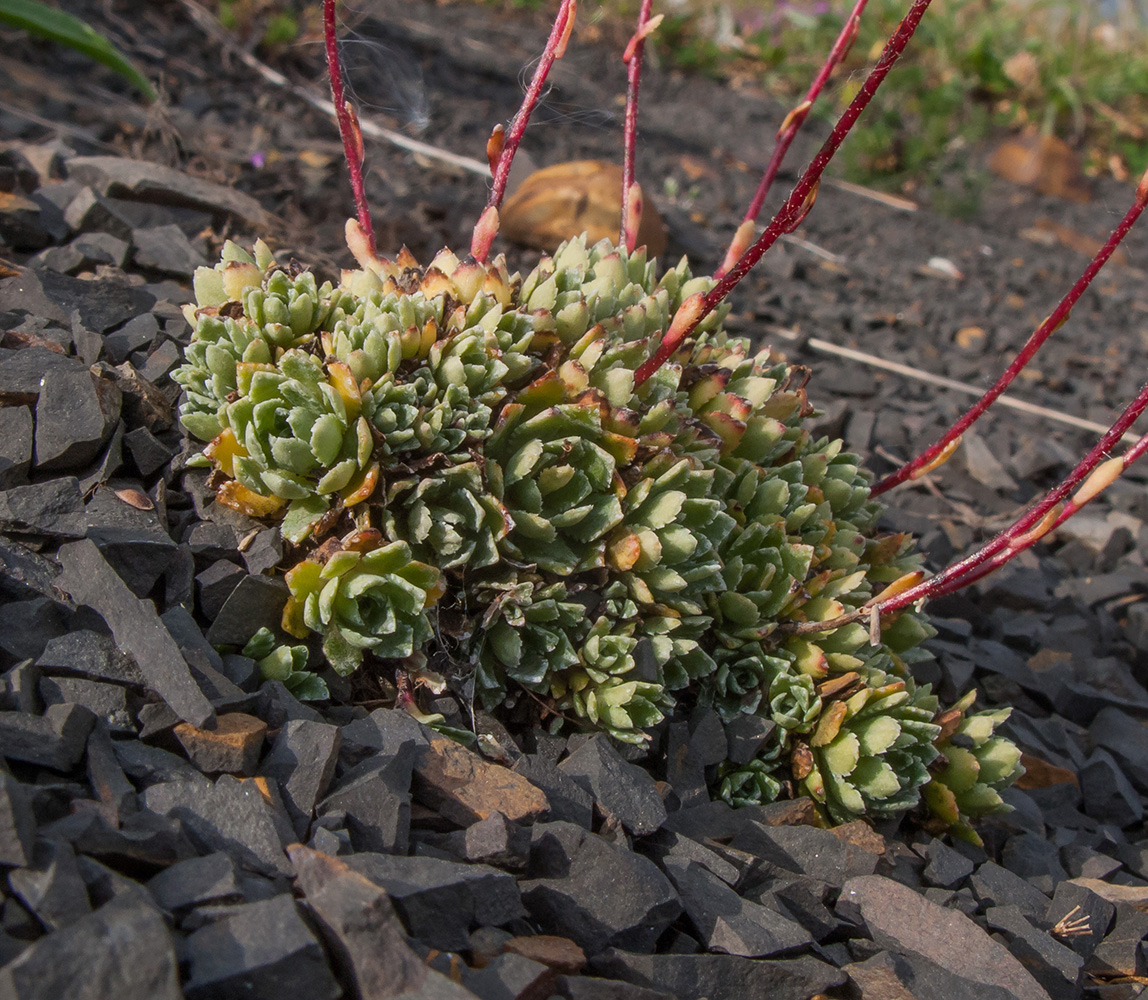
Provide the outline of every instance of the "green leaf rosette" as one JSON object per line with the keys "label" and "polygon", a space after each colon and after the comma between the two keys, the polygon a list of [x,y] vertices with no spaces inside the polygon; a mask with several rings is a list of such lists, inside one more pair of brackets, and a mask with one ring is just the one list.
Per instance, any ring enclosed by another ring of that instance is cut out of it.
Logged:
{"label": "green leaf rosette", "polygon": [[312,631],[323,635],[323,651],[334,669],[345,676],[360,666],[366,650],[385,658],[405,658],[424,645],[433,633],[427,612],[440,598],[444,581],[438,569],[413,559],[408,544],[396,541],[365,553],[345,549],[334,554],[323,564],[309,560],[300,563],[286,574],[290,597],[283,616],[283,630],[302,638]]}

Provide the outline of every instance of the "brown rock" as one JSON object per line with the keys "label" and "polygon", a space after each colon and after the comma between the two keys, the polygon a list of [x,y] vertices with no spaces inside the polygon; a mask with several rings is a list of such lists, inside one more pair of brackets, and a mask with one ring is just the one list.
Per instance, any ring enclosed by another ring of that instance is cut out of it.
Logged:
{"label": "brown rock", "polygon": [[499,811],[511,822],[526,823],[533,821],[549,808],[549,803],[544,793],[518,774],[502,766],[487,761],[448,738],[440,737],[432,740],[430,746],[423,751],[415,767],[415,795],[424,804],[461,826],[468,826]]}
{"label": "brown rock", "polygon": [[752,819],[766,826],[791,826],[804,825],[813,826],[817,825],[816,807],[812,799],[807,796],[802,796],[794,799],[775,802],[754,809]]}
{"label": "brown rock", "polygon": [[1028,753],[1021,753],[1021,763],[1025,771],[1015,784],[1018,789],[1036,789],[1068,784],[1079,785],[1079,778],[1074,772],[1049,763]]}
{"label": "brown rock", "polygon": [[586,965],[586,957],[581,947],[568,938],[550,935],[537,935],[514,938],[506,942],[503,948],[504,952],[516,954],[547,966],[560,974],[576,974]]}
{"label": "brown rock", "polygon": [[173,731],[192,763],[204,773],[224,773],[252,775],[256,769],[268,727],[262,720],[243,713],[230,713],[217,717],[215,729],[198,728],[188,723],[178,724]]}
{"label": "brown rock", "polygon": [[[618,164],[596,160],[583,160],[555,164],[532,173],[506,201],[500,215],[502,233],[509,240],[552,253],[561,242],[585,232],[590,246],[604,238],[616,242],[619,237],[622,187],[622,169]],[[646,245],[652,258],[665,252],[666,240],[663,224],[653,204],[646,198],[644,202],[638,237],[638,246]]]}
{"label": "brown rock", "polygon": [[887,952],[882,952],[863,962],[853,963],[843,966],[842,971],[848,974],[855,989],[859,991],[858,1000],[919,1000],[903,983],[897,973],[894,958]]}
{"label": "brown rock", "polygon": [[286,849],[296,872],[296,888],[302,891],[338,966],[363,1000],[384,1000],[402,995],[412,996],[422,989],[429,979],[439,980],[439,975],[428,969],[407,943],[402,927],[386,892],[341,860],[295,843]]}
{"label": "brown rock", "polygon": [[863,820],[857,820],[833,828],[829,831],[843,842],[877,855],[883,855],[886,850],[886,843],[884,837]]}

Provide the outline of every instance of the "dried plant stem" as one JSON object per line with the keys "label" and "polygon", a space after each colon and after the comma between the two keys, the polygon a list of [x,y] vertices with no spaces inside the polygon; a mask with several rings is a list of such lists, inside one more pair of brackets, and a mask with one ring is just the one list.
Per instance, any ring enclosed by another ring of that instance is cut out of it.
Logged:
{"label": "dried plant stem", "polygon": [[869,74],[857,95],[835,125],[829,137],[807,167],[788,198],[758,239],[752,244],[708,294],[691,296],[680,307],[655,354],[640,366],[635,374],[635,385],[641,385],[679,348],[682,342],[697,326],[737,285],[779,237],[796,229],[813,206],[822,174],[863,111],[910,40],[931,0],[915,0],[886,45],[876,65]]}
{"label": "dried plant stem", "polygon": [[478,262],[485,261],[498,228],[498,210],[504,197],[509,174],[515,155],[554,62],[564,54],[576,14],[577,0],[562,0],[546,45],[520,107],[500,141],[493,169],[493,180],[487,206],[475,227],[472,239],[471,253]]}
{"label": "dried plant stem", "polygon": [[[917,381],[970,396],[979,396],[983,393],[980,388],[901,363],[886,360],[869,353],[838,345],[817,337],[804,338],[797,331],[775,326],[765,328],[771,333],[792,341],[800,341],[805,348],[834,357],[840,357]],[[1106,425],[1004,395],[999,398],[999,405],[1057,423],[1098,434],[1106,433]],[[1126,434],[1125,442],[1130,445],[1139,440],[1136,434]],[[890,457],[892,463],[900,460],[894,457]]]}
{"label": "dried plant stem", "polygon": [[841,31],[821,68],[809,88],[803,100],[788,113],[777,133],[774,149],[755,193],[722,263],[714,276],[720,278],[733,266],[752,240],[753,228],[778,171],[795,137],[807,118],[810,110],[835,68],[844,60],[858,34],[860,18],[868,0],[856,0],[855,6],[843,25]]}
{"label": "dried plant stem", "polygon": [[1081,276],[1048,317],[1037,327],[1024,346],[993,386],[933,444],[919,455],[879,482],[872,488],[872,495],[878,496],[898,485],[918,477],[934,466],[938,459],[948,454],[963,434],[993,403],[1010,385],[1050,336],[1067,321],[1073,307],[1125,237],[1148,204],[1148,172],[1139,187],[1133,204]]}
{"label": "dried plant stem", "polygon": [[339,129],[343,144],[360,228],[370,254],[374,256],[377,252],[372,222],[366,196],[363,175],[364,145],[356,114],[349,102],[345,99],[336,28],[336,0],[324,0],[324,26],[325,48],[332,94]]}
{"label": "dried plant stem", "polygon": [[[266,81],[274,86],[290,91],[294,96],[319,112],[337,121],[338,116],[333,102],[300,85],[293,83],[283,75],[258,59],[236,43],[213,15],[195,0],[180,0],[191,19],[219,45],[250,68]],[[482,161],[445,150],[385,128],[369,119],[359,121],[361,132],[368,137],[379,139],[397,147],[477,175],[488,176],[488,166]]]}
{"label": "dried plant stem", "polygon": [[883,616],[915,603],[957,590],[1006,563],[1080,509],[1113,481],[1148,449],[1148,435],[1144,436],[1122,456],[1111,459],[1110,452],[1148,405],[1148,385],[1145,385],[1096,445],[1062,482],[1031,507],[1016,521],[970,555],[953,564],[937,575],[881,601],[873,601],[852,612],[829,621],[783,624],[778,627],[777,634],[790,635],[823,632],[869,617],[874,611]]}
{"label": "dried plant stem", "polygon": [[638,105],[641,73],[645,39],[656,24],[650,20],[651,0],[642,0],[635,33],[622,58],[627,65],[628,83],[624,123],[621,228],[622,243],[628,253],[635,249],[642,210],[640,190],[635,184],[635,163]]}

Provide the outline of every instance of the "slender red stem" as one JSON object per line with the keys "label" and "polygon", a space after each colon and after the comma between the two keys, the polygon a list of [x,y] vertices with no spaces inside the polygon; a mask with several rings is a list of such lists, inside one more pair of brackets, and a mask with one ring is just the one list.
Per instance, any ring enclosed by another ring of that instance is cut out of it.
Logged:
{"label": "slender red stem", "polygon": [[493,174],[492,185],[486,209],[475,228],[471,251],[477,261],[485,261],[497,230],[497,213],[503,199],[512,163],[530,119],[541,95],[542,89],[555,60],[563,56],[572,28],[578,0],[563,0],[533,77],[528,87],[521,106],[507,129]]}
{"label": "slender red stem", "polygon": [[745,248],[752,236],[752,224],[756,222],[768,193],[795,137],[807,118],[810,110],[836,67],[844,60],[857,36],[860,18],[868,0],[856,0],[855,6],[845,22],[832,48],[802,101],[789,112],[777,133],[775,146],[757,189],[743,217],[743,222],[729,247],[724,261],[714,276],[719,279],[732,267]]}
{"label": "slender red stem", "polygon": [[649,20],[652,0],[642,0],[637,22],[637,28],[624,57],[628,64],[628,85],[624,124],[621,229],[622,241],[627,252],[632,252],[636,245],[641,214],[641,206],[632,204],[632,199],[637,200],[638,190],[634,186],[638,104],[646,25]]}
{"label": "slender red stem", "polygon": [[[1078,512],[1099,493],[1080,498],[1078,494],[1066,502],[1044,530],[1038,532],[1031,532],[987,560],[974,570],[940,589],[934,596],[941,596],[967,586],[988,575],[1037,542],[1045,533],[1053,531]],[[1148,434],[1141,437],[1122,457],[1112,461],[1114,468],[1110,470],[1105,478],[1114,479],[1141,457],[1148,449]],[[1101,463],[1097,471],[1102,470],[1107,463]]]}
{"label": "slender red stem", "polygon": [[801,623],[779,626],[778,633],[787,635],[824,632],[866,617],[875,610],[882,615],[902,609],[916,602],[951,592],[971,583],[1007,562],[1077,511],[1148,449],[1148,435],[1142,438],[1122,457],[1112,461],[1113,468],[1102,471],[1102,481],[1094,486],[1090,478],[1135,421],[1148,406],[1148,385],[1145,385],[1093,448],[1062,482],[1031,507],[1016,521],[974,552],[948,567],[941,573],[883,601],[871,603],[830,621]]}
{"label": "slender red stem", "polygon": [[1081,276],[1050,315],[1037,327],[1024,346],[997,381],[944,435],[922,453],[876,484],[871,491],[873,496],[878,496],[900,484],[918,477],[930,468],[992,404],[1010,385],[1050,336],[1066,322],[1073,307],[1126,236],[1148,204],[1148,186],[1143,185],[1138,191],[1136,200]]}
{"label": "slender red stem", "polygon": [[881,611],[892,611],[909,605],[923,597],[931,597],[949,584],[960,579],[1039,525],[1056,505],[1064,501],[1109,454],[1148,405],[1148,385],[1145,385],[1094,447],[1059,485],[1050,491],[1015,522],[975,552],[958,561],[936,576],[882,603]]}
{"label": "slender red stem", "polygon": [[641,365],[635,373],[635,385],[641,385],[678,349],[682,342],[713,309],[730,293],[773,244],[784,234],[796,229],[812,207],[822,174],[840,146],[910,40],[931,0],[914,0],[913,4],[886,45],[878,62],[847,109],[835,125],[829,137],[806,169],[786,201],[757,240],[716,284],[712,290],[701,298],[683,303],[654,355]]}
{"label": "slender red stem", "polygon": [[325,46],[331,90],[339,128],[343,144],[359,223],[372,256],[376,254],[376,245],[372,222],[366,196],[363,175],[364,148],[362,135],[354,110],[345,99],[336,28],[335,0],[324,0],[324,24]]}

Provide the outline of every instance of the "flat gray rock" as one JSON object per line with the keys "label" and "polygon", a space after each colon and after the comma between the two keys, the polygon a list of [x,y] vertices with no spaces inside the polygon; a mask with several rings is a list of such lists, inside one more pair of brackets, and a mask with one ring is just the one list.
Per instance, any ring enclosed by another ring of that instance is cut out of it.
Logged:
{"label": "flat gray rock", "polygon": [[280,816],[266,800],[254,779],[242,780],[223,774],[213,785],[204,780],[167,782],[150,786],[141,797],[146,808],[159,815],[177,818],[192,837],[210,851],[225,851],[243,866],[270,876],[293,874],[283,848],[294,838],[285,814]]}
{"label": "flat gray rock", "polygon": [[604,813],[614,816],[631,834],[640,835],[653,833],[666,821],[667,812],[650,773],[623,759],[604,734],[595,734],[559,764],[559,769],[592,794],[596,803]]}
{"label": "flat gray rock", "polygon": [[181,1000],[177,960],[171,936],[159,910],[128,895],[113,900],[68,927],[42,938],[0,970],[0,996],[21,1000]]}
{"label": "flat gray rock", "polygon": [[139,267],[186,279],[198,266],[207,266],[207,261],[199,250],[192,245],[178,225],[170,224],[160,226],[134,229],[132,237],[135,248],[134,261]]}
{"label": "flat gray rock", "polygon": [[0,409],[0,488],[6,489],[26,482],[32,455],[34,427],[31,411],[27,406],[7,406]]}
{"label": "flat gray rock", "polygon": [[715,1000],[767,1000],[807,1000],[847,981],[845,975],[831,965],[810,957],[789,960],[759,961],[729,955],[643,955],[610,949],[591,961],[594,974],[627,981],[646,988],[664,991],[682,1000],[705,997]]}
{"label": "flat gray rock", "polygon": [[263,225],[268,217],[256,199],[235,189],[212,183],[157,164],[113,156],[80,156],[67,161],[68,178],[91,187],[102,195],[129,198],[163,204],[182,205],[236,216],[254,225]]}
{"label": "flat gray rock", "polygon": [[514,876],[485,865],[467,865],[430,857],[404,857],[361,851],[346,858],[350,868],[387,892],[400,914],[410,934],[426,944],[444,951],[468,949],[469,931],[480,925],[500,926],[525,915]]}
{"label": "flat gray rock", "polygon": [[884,877],[873,875],[850,879],[843,887],[840,900],[858,907],[872,938],[879,946],[893,951],[925,958],[957,977],[985,987],[1006,989],[1018,1000],[1050,1000],[1049,995],[1010,952],[962,913],[935,904],[912,889]]}
{"label": "flat gray rock", "polygon": [[184,944],[190,968],[185,993],[187,1000],[216,1000],[243,996],[267,999],[282,995],[287,983],[294,995],[311,1000],[334,1000],[343,993],[327,965],[323,947],[303,920],[291,895],[281,894],[267,900],[235,907],[232,913],[194,932]]}
{"label": "flat gray rock", "polygon": [[522,883],[523,898],[531,917],[547,933],[571,938],[590,955],[612,946],[650,951],[660,936],[682,912],[682,905],[671,883],[652,861],[623,847],[619,847],[569,822],[555,822],[534,825],[529,874],[536,877]]}
{"label": "flat gray rock", "polygon": [[35,462],[37,469],[45,471],[79,469],[95,460],[115,428],[121,414],[122,394],[113,383],[94,377],[88,372],[49,371],[43,378],[36,407]]}
{"label": "flat gray rock", "polygon": [[676,888],[691,922],[708,950],[751,958],[766,958],[794,951],[812,944],[812,936],[798,924],[759,904],[743,899],[728,885],[697,862],[671,861],[664,862],[665,871]]}
{"label": "flat gray rock", "polygon": [[84,538],[87,527],[82,496],[76,478],[68,476],[49,480],[45,482],[0,491],[0,531],[37,534],[69,539]]}
{"label": "flat gray rock", "polygon": [[78,603],[92,607],[104,617],[120,649],[132,656],[146,682],[181,719],[201,728],[214,717],[213,707],[196,683],[178,646],[164,627],[151,602],[138,599],[111,567],[92,541],[86,539],[62,546],[57,555],[63,570],[57,584]]}

